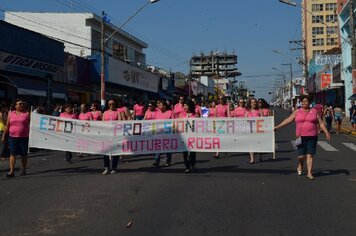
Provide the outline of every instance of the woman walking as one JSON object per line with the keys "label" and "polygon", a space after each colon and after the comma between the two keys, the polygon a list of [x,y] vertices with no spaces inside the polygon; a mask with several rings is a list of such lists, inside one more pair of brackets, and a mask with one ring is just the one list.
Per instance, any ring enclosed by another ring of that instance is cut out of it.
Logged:
{"label": "woman walking", "polygon": [[154,120],[156,117],[157,110],[155,106],[155,102],[154,101],[150,101],[148,104],[148,108],[146,112],[145,113],[144,120]]}
{"label": "woman walking", "polygon": [[[107,121],[107,122],[119,120],[123,120],[122,113],[120,113],[117,109],[117,103],[115,99],[110,99],[107,104],[108,108],[103,114],[103,121]],[[111,170],[110,167],[110,158],[108,155],[104,155],[104,171],[101,173],[104,175],[117,173],[118,160],[118,156],[111,156]]]}
{"label": "woman walking", "polygon": [[[78,117],[74,112],[73,105],[69,103],[66,103],[63,107],[64,111],[60,115],[61,118],[72,119],[77,119]],[[72,153],[68,151],[65,151],[65,158],[67,163],[72,163]]]}
{"label": "woman walking", "polygon": [[336,125],[337,130],[337,134],[339,134],[341,131],[341,126],[343,118],[343,113],[341,107],[337,105],[334,109],[334,117]]}
{"label": "woman walking", "polygon": [[[315,179],[312,173],[313,159],[316,153],[316,148],[318,137],[318,123],[320,127],[324,132],[327,140],[329,141],[331,140],[330,135],[323,122],[317,112],[314,108],[310,108],[310,98],[307,96],[302,97],[302,98],[302,107],[296,110],[287,118],[274,128],[276,130],[285,126],[294,121],[295,121],[296,125],[296,134],[297,138],[296,143],[298,150],[298,164],[297,171],[298,175],[301,175],[303,170],[305,159],[307,166],[307,177],[311,180]],[[298,140],[299,138],[300,142]]]}
{"label": "woman walking", "polygon": [[[196,160],[196,152],[188,151],[184,152],[183,153],[184,163],[186,168],[185,173],[187,174],[189,173],[197,167],[195,166]],[[190,100],[187,100],[184,104],[184,108],[185,112],[180,114],[180,117],[178,118],[196,118],[195,107],[194,103]]]}
{"label": "woman walking", "polygon": [[143,120],[145,113],[145,107],[144,107],[142,99],[139,99],[137,103],[137,104],[134,105],[133,110],[133,116],[134,120]]}
{"label": "woman walking", "polygon": [[21,155],[22,169],[21,175],[26,175],[27,161],[28,146],[30,117],[29,112],[26,111],[24,107],[24,101],[18,99],[15,104],[15,110],[10,112],[7,119],[7,125],[2,136],[2,142],[4,143],[7,133],[9,134],[10,163],[10,170],[6,176],[6,177],[10,178],[15,176],[14,170],[16,162],[16,156]]}
{"label": "woman walking", "polygon": [[[257,100],[255,98],[251,98],[249,104],[247,111],[245,115],[247,117],[253,118],[258,117],[259,117],[263,116],[261,111],[258,107],[257,104]],[[252,152],[250,152],[250,164],[254,164],[255,162],[254,157],[254,153]],[[262,161],[261,157],[260,160],[261,161]]]}
{"label": "woman walking", "polygon": [[[155,120],[161,120],[168,119],[172,119],[173,115],[172,109],[171,111],[170,108],[167,103],[166,100],[161,100],[159,104],[158,111],[157,111]],[[156,153],[158,154],[155,154],[153,166],[159,167],[160,161],[160,153]],[[165,166],[170,166],[172,155],[172,153],[166,153],[167,158]]]}
{"label": "woman walking", "polygon": [[239,99],[238,104],[239,105],[235,108],[234,113],[234,117],[245,117],[246,115],[247,109],[246,111],[245,102],[243,99]]}
{"label": "woman walking", "polygon": [[209,110],[209,118],[215,118],[216,116],[216,103],[213,99],[209,104],[210,105]]}
{"label": "woman walking", "polygon": [[101,110],[98,102],[93,102],[91,106],[91,112],[93,117],[93,121],[101,121],[102,119],[102,112]]}

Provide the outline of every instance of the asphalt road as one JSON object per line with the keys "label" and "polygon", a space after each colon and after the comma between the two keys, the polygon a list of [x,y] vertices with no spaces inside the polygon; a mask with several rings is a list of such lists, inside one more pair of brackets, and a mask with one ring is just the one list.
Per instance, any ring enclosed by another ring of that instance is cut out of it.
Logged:
{"label": "asphalt road", "polygon": [[[296,173],[296,152],[293,148],[291,142],[294,138],[293,125],[276,132],[277,160],[272,160],[272,154],[263,154],[264,162],[248,165],[249,158],[247,153],[231,153],[223,159],[214,160],[211,153],[198,153],[198,172],[185,175],[182,154],[174,154],[172,167],[152,168],[152,156],[137,157],[124,159],[119,168],[119,174],[105,176],[101,175],[103,162],[101,156],[89,156],[81,159],[74,157],[74,164],[65,164],[64,153],[44,150],[30,154],[28,175],[8,179],[0,176],[0,235],[156,235],[259,235],[356,235],[356,149],[356,138],[343,134],[332,134],[332,141],[329,146],[321,133],[314,168],[315,181],[308,180],[305,174],[299,177]],[[7,171],[8,162],[0,161],[0,173],[3,177]],[[289,114],[279,109],[276,113],[276,123]],[[126,227],[131,220],[131,227]]]}

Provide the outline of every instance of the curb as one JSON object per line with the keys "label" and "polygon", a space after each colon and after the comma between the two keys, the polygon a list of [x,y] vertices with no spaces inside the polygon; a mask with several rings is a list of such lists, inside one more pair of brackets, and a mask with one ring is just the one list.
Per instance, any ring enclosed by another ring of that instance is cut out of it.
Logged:
{"label": "curb", "polygon": [[353,136],[356,136],[356,131],[352,131],[351,129],[343,128],[340,129],[347,134],[349,134]]}

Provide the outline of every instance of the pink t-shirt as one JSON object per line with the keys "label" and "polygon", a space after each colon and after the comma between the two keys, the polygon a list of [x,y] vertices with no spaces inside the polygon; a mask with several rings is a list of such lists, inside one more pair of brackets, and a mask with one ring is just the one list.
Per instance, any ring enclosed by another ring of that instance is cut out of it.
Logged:
{"label": "pink t-shirt", "polygon": [[27,112],[21,112],[20,114],[16,114],[16,111],[13,111],[9,113],[9,135],[10,137],[21,138],[25,138],[29,137],[29,113]]}
{"label": "pink t-shirt", "polygon": [[226,105],[223,105],[219,104],[219,106],[218,104],[216,108],[217,115],[215,116],[220,117],[225,117],[229,116],[227,114],[229,107],[226,103]]}
{"label": "pink t-shirt", "polygon": [[103,115],[103,121],[119,120],[119,112],[117,111],[108,110],[104,112]]}
{"label": "pink t-shirt", "polygon": [[318,104],[315,105],[314,108],[317,112],[319,115],[320,116],[322,116],[323,110],[323,106],[322,105],[318,103]]}
{"label": "pink t-shirt", "polygon": [[264,108],[260,111],[262,111],[262,115],[265,116],[269,116],[269,109],[265,108]]}
{"label": "pink t-shirt", "polygon": [[195,111],[196,117],[200,117],[201,115],[201,107],[199,105],[195,105]]}
{"label": "pink t-shirt", "polygon": [[247,111],[247,117],[260,117],[261,115],[259,108],[258,110],[250,109],[252,110]]}
{"label": "pink t-shirt", "polygon": [[296,113],[295,119],[296,125],[296,136],[318,136],[318,130],[317,125],[318,121],[317,116],[317,112],[316,110],[312,108],[308,112],[303,109],[298,109]]}
{"label": "pink t-shirt", "polygon": [[93,120],[96,121],[100,121],[101,119],[101,115],[102,115],[101,111],[92,111],[91,114],[92,112]]}
{"label": "pink t-shirt", "polygon": [[154,120],[156,118],[157,110],[151,111],[152,110],[147,110],[145,114],[145,119],[148,120]]}
{"label": "pink t-shirt", "polygon": [[133,108],[134,112],[136,116],[143,116],[144,114],[144,107],[143,105],[135,104]]}
{"label": "pink t-shirt", "polygon": [[93,120],[93,116],[91,112],[87,112],[85,113],[80,113],[78,117],[79,120]]}
{"label": "pink t-shirt", "polygon": [[126,112],[127,109],[124,105],[123,107],[117,108],[117,111],[121,113],[124,112]]}
{"label": "pink t-shirt", "polygon": [[179,118],[180,114],[181,113],[185,111],[183,105],[184,104],[178,103],[174,106],[174,118]]}
{"label": "pink t-shirt", "polygon": [[158,111],[156,114],[156,118],[154,119],[158,120],[167,119],[171,119],[173,115],[173,112],[170,110],[168,110],[165,112]]}
{"label": "pink t-shirt", "polygon": [[213,107],[209,108],[209,115],[210,119],[212,116],[213,118],[216,117],[216,107],[212,108]]}
{"label": "pink t-shirt", "polygon": [[188,115],[185,111],[184,113],[181,113],[179,118],[195,118],[198,116],[196,114],[190,113],[188,117]]}
{"label": "pink t-shirt", "polygon": [[234,111],[233,114],[234,112],[234,117],[245,117],[246,109],[243,107],[238,107],[237,108],[236,107]]}
{"label": "pink t-shirt", "polygon": [[73,114],[67,114],[66,112],[62,112],[60,115],[60,117],[68,119],[77,119],[78,118],[76,114],[72,113]]}

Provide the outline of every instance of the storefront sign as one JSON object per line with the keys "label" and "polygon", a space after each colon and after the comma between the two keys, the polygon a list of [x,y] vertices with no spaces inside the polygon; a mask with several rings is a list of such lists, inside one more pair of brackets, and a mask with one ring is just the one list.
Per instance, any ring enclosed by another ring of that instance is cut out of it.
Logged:
{"label": "storefront sign", "polygon": [[109,61],[108,82],[119,84],[134,88],[143,90],[157,93],[158,91],[159,79],[159,75],[152,73],[140,68],[116,59],[110,58]]}
{"label": "storefront sign", "polygon": [[63,67],[56,65],[40,61],[26,57],[24,57],[9,53],[0,51],[0,70],[19,73],[36,76],[42,77],[46,77],[49,74],[54,74],[60,71]]}
{"label": "storefront sign", "polygon": [[335,65],[341,62],[342,58],[340,54],[335,54],[333,55],[316,55],[315,58],[315,64],[318,65]]}

